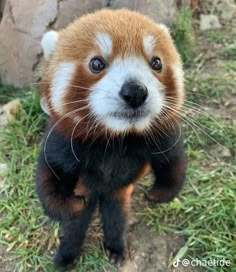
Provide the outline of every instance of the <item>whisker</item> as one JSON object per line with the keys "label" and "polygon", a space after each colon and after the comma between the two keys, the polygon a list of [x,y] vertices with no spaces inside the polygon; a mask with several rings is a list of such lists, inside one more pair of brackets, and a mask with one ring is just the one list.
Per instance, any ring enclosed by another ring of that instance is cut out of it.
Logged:
{"label": "whisker", "polygon": [[[231,146],[232,144],[231,140],[227,132],[223,126],[213,117],[211,115],[204,111],[205,110],[204,107],[200,107],[202,106],[196,103],[191,103],[197,106],[195,107],[196,106],[189,105],[191,106],[184,106],[183,104],[183,108],[185,111],[190,109],[191,110],[195,113],[200,114],[204,116],[215,123],[222,131],[223,129],[223,131],[227,137],[227,138],[230,142]],[[201,126],[206,128],[210,130],[211,130],[211,129],[207,127],[202,124],[201,125]],[[199,107],[203,109],[204,110],[202,110],[196,107],[198,107]]]}
{"label": "whisker", "polygon": [[[26,134],[26,138],[27,137],[29,133],[33,126],[33,125],[38,124],[36,123],[40,121],[40,118],[43,118],[41,117],[47,113],[44,112],[42,113],[37,117],[29,128]],[[64,103],[62,103],[61,106],[72,104],[82,102],[87,100],[77,100],[75,101]],[[49,111],[53,109],[53,107],[51,107],[48,109]],[[87,106],[86,106],[87,108],[89,107]],[[85,109],[85,107],[82,108]],[[80,109],[82,109],[81,107]]]}
{"label": "whisker", "polygon": [[[88,91],[91,91],[91,88],[85,87],[80,85],[68,84],[67,86],[76,88],[81,89]],[[49,81],[42,81],[40,82],[30,83],[30,85],[34,85],[47,84],[51,84],[51,82]]]}
{"label": "whisker", "polygon": [[[181,117],[179,112],[177,111],[175,111],[176,115],[177,113],[177,116],[179,116],[181,120],[182,120],[186,123],[192,128],[195,133],[197,137],[199,142],[200,142],[200,138],[195,128],[187,121]],[[166,112],[166,114],[168,114],[169,110],[167,106],[165,105],[164,105]],[[170,108],[170,111],[173,112],[174,112],[174,108],[173,110],[173,108]],[[186,116],[185,117],[186,119]]]}
{"label": "whisker", "polygon": [[75,130],[81,121],[85,119],[85,118],[91,114],[92,113],[89,113],[86,115],[76,123],[72,131],[71,137],[70,139],[71,149],[74,156],[76,160],[80,163],[80,161],[75,153],[73,145],[73,139],[75,131]]}
{"label": "whisker", "polygon": [[101,135],[105,132],[101,130],[99,134],[96,135],[96,131],[97,129],[102,123],[100,120],[96,119],[95,118],[94,123],[97,123],[94,128],[94,138],[90,145],[91,147],[92,145],[99,137]]}
{"label": "whisker", "polygon": [[[111,135],[107,137],[107,142],[105,148],[103,156],[103,163],[105,159],[105,156],[107,149],[108,148],[111,137]],[[107,136],[107,134],[105,135]]]}
{"label": "whisker", "polygon": [[[179,118],[190,126],[193,130],[198,138],[199,142],[200,140],[200,139],[198,134],[194,127],[187,121],[181,117],[179,112],[177,111],[175,111],[175,112]],[[171,121],[169,115],[168,117],[169,113],[170,112],[174,112],[174,110],[172,107],[170,111],[165,105],[165,107],[163,111],[166,113],[166,116],[167,114],[166,119],[170,121],[170,122],[167,123],[171,123],[172,127],[174,127],[172,123],[173,123],[172,120]],[[165,119],[164,121],[166,121]]]}
{"label": "whisker", "polygon": [[97,120],[96,117],[95,117],[91,114],[90,118],[90,122],[92,122],[90,127],[91,128],[87,130],[87,133],[85,138],[84,141],[88,138],[90,133],[93,128],[94,130],[94,135],[96,131],[96,126],[98,126],[98,124],[96,125]]}
{"label": "whisker", "polygon": [[[185,101],[188,103],[190,103],[191,104],[186,106],[184,105],[182,106],[184,110],[189,110],[189,109],[198,114],[201,114],[207,118],[212,121],[219,126],[219,128],[223,130],[225,134],[230,141],[231,145],[232,144],[231,140],[227,132],[223,126],[211,115],[207,113],[205,108],[198,104],[190,101]],[[169,99],[165,100],[168,101],[168,100]],[[191,105],[193,104],[194,106]],[[169,101],[171,101],[170,99]]]}
{"label": "whisker", "polygon": [[[190,125],[189,122],[193,125],[199,129],[208,137],[217,144],[224,148],[226,147],[224,146],[220,143],[217,141],[205,131],[203,130],[201,126],[197,125],[195,121],[191,118],[188,117],[188,118],[184,115],[182,114],[184,113],[178,112],[176,111],[177,114],[179,114],[179,117],[188,124]],[[174,109],[166,105],[164,106],[168,108],[172,111],[174,111]],[[208,129],[212,131],[211,129],[207,127],[207,129]]]}
{"label": "whisker", "polygon": [[174,144],[165,150],[164,151],[156,152],[151,153],[153,154],[162,154],[167,152],[171,150],[179,141],[182,135],[182,129],[179,123],[177,121],[176,125],[177,123],[179,130],[179,134],[177,139]]}
{"label": "whisker", "polygon": [[43,149],[44,155],[45,160],[48,166],[54,175],[59,181],[60,179],[56,174],[48,161],[46,153],[47,144],[49,137],[51,134],[54,128],[67,117],[76,112],[79,112],[80,110],[81,109],[78,109],[74,110],[64,115],[52,126],[47,135],[46,138]]}

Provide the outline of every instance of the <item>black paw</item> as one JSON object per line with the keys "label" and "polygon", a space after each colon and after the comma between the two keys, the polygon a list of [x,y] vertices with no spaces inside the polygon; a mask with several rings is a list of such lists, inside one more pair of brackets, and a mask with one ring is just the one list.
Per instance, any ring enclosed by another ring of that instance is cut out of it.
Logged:
{"label": "black paw", "polygon": [[108,257],[110,262],[115,265],[120,266],[123,264],[126,258],[126,251],[124,246],[123,245],[115,246],[109,245],[109,246],[104,243],[104,246],[106,254]]}
{"label": "black paw", "polygon": [[54,258],[54,263],[56,267],[57,267],[60,272],[63,272],[71,270],[73,268],[74,264],[75,257],[70,255],[64,255],[59,251],[58,250]]}
{"label": "black paw", "polygon": [[174,191],[174,192],[170,190],[160,189],[152,189],[149,191],[145,192],[145,196],[147,200],[158,203],[165,203],[169,202],[174,199],[178,192]]}

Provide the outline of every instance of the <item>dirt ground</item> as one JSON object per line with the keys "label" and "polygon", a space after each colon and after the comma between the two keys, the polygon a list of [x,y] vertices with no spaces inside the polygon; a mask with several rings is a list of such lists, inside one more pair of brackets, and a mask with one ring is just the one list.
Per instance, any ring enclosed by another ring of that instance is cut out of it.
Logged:
{"label": "dirt ground", "polygon": [[[127,238],[128,240],[128,254],[127,259],[124,265],[120,268],[119,272],[186,272],[190,272],[201,271],[198,269],[194,269],[191,267],[185,267],[180,264],[175,268],[170,265],[173,259],[178,251],[186,242],[184,237],[172,234],[170,235],[163,234],[157,235],[155,231],[151,230],[144,222],[140,222],[140,218],[135,214],[144,208],[147,203],[143,198],[143,190],[142,186],[138,186],[135,191],[132,203],[132,206],[129,217],[129,230]],[[149,175],[147,179],[151,179],[151,175]],[[113,270],[108,272],[114,272]]]}

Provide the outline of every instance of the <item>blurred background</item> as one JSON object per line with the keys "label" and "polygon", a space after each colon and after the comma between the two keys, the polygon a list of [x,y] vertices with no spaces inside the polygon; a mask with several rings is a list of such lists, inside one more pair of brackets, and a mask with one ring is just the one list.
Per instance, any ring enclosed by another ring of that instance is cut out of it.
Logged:
{"label": "blurred background", "polygon": [[[142,194],[151,184],[151,174],[142,180],[135,191],[129,225],[129,259],[121,271],[126,272],[183,272],[201,271],[232,272],[236,271],[236,136],[236,0],[51,0],[0,0],[0,268],[1,272],[55,271],[52,262],[52,257],[58,244],[59,229],[57,224],[52,222],[44,215],[34,190],[34,176],[39,144],[47,122],[47,117],[40,109],[38,91],[41,73],[40,69],[43,57],[40,42],[43,34],[50,29],[58,30],[66,26],[76,18],[86,13],[103,8],[116,9],[124,7],[142,12],[158,22],[164,23],[170,28],[173,39],[182,57],[185,69],[186,101],[181,115],[183,132],[186,136],[185,145],[189,164],[186,183],[180,195],[169,204],[156,206],[145,201]],[[73,271],[118,271],[109,264],[102,247],[102,237],[98,219],[96,215],[77,265]],[[198,265],[191,265],[191,260],[199,260]]]}

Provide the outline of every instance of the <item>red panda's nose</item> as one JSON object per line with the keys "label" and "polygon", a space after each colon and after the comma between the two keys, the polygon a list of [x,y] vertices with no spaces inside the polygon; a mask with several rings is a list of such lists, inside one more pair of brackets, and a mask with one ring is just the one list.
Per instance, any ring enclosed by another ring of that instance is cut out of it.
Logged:
{"label": "red panda's nose", "polygon": [[119,94],[123,101],[132,108],[135,109],[142,105],[145,101],[148,95],[148,91],[146,86],[139,82],[134,81],[130,81],[125,83],[124,83]]}

